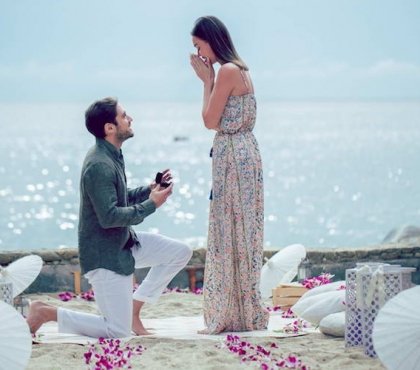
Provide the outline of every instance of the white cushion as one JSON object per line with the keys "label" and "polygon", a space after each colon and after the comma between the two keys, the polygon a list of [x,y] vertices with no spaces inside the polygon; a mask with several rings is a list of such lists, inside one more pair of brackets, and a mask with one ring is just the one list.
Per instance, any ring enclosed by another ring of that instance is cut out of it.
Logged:
{"label": "white cushion", "polygon": [[330,291],[334,291],[339,289],[341,286],[345,286],[347,282],[343,281],[339,281],[322,285],[311,289],[302,295],[302,298],[306,298],[315,295],[323,293]]}
{"label": "white cushion", "polygon": [[303,297],[293,306],[291,308],[293,312],[305,320],[317,326],[322,319],[332,313],[341,312],[345,310],[345,290],[335,290],[328,292],[322,293],[305,298]]}
{"label": "white cushion", "polygon": [[330,335],[338,337],[344,337],[345,333],[345,311],[341,312],[335,313],[329,315],[325,317],[320,321],[319,326],[320,331],[324,334]]}

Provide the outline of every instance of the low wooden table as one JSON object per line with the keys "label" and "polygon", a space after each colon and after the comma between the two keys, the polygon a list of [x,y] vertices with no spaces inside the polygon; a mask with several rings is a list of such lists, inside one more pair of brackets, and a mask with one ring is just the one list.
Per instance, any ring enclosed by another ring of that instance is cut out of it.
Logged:
{"label": "low wooden table", "polygon": [[[191,291],[195,291],[197,282],[203,282],[204,280],[204,270],[205,266],[203,265],[187,265],[185,268],[188,274],[189,282],[189,288]],[[199,271],[203,272],[202,273],[202,277],[198,279],[196,273]]]}
{"label": "low wooden table", "polygon": [[77,296],[78,295],[81,293],[81,272],[77,270],[72,272],[73,276],[74,286],[74,292]]}

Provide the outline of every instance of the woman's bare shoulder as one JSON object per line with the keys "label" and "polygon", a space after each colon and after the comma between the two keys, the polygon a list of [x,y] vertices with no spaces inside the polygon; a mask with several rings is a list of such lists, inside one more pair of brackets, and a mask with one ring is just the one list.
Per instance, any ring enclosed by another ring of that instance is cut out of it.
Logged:
{"label": "woman's bare shoulder", "polygon": [[228,62],[229,63],[224,63],[220,68],[218,74],[221,79],[225,80],[229,80],[233,82],[237,80],[239,80],[238,79],[240,75],[240,68],[236,65],[234,63]]}
{"label": "woman's bare shoulder", "polygon": [[231,62],[228,62],[221,65],[220,70],[222,70],[228,72],[235,72],[240,71],[240,68],[235,64]]}

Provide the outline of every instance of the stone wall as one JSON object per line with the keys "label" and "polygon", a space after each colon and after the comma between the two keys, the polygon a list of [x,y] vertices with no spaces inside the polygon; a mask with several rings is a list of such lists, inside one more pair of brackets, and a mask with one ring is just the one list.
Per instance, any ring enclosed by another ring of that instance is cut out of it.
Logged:
{"label": "stone wall", "polygon": [[412,275],[413,283],[420,284],[420,240],[404,243],[384,244],[379,246],[360,249],[337,249],[333,250],[317,249],[308,250],[307,255],[314,267],[313,270],[315,276],[323,271],[331,273],[335,275],[334,280],[345,280],[345,269],[356,267],[355,262],[385,262],[391,264],[397,264],[406,267],[413,267],[417,269]]}
{"label": "stone wall", "polygon": [[[385,244],[376,246],[354,249],[347,248],[333,249],[307,249],[307,256],[312,266],[312,275],[317,275],[322,272],[328,272],[335,275],[334,281],[344,279],[346,269],[354,267],[356,262],[365,262],[369,261],[396,264],[408,267],[416,267],[416,272],[412,274],[414,284],[420,284],[420,238],[401,243]],[[0,265],[5,266],[17,259],[29,254],[35,254],[42,257],[44,265],[40,274],[33,284],[27,289],[26,293],[45,292],[74,291],[73,271],[80,271],[77,249],[60,249],[58,250],[40,250],[28,252],[13,251],[7,252],[0,252]],[[183,288],[188,287],[188,273],[184,269],[171,282],[170,287],[177,286]],[[188,265],[204,265],[206,249],[196,249]],[[149,269],[136,270],[136,281],[141,282]],[[88,290],[89,286],[86,280],[82,278],[82,290]],[[264,253],[267,258],[271,257],[277,251],[269,250]],[[199,282],[202,278],[202,272],[198,271],[197,276]]]}

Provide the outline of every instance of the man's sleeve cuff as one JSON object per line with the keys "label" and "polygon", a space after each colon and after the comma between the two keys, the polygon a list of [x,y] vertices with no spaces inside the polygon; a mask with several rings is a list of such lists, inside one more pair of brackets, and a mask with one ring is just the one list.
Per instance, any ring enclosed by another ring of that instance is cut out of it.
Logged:
{"label": "man's sleeve cuff", "polygon": [[147,200],[141,203],[141,204],[143,207],[145,214],[145,216],[147,216],[155,212],[156,210],[156,206],[154,202],[152,200],[148,199]]}

